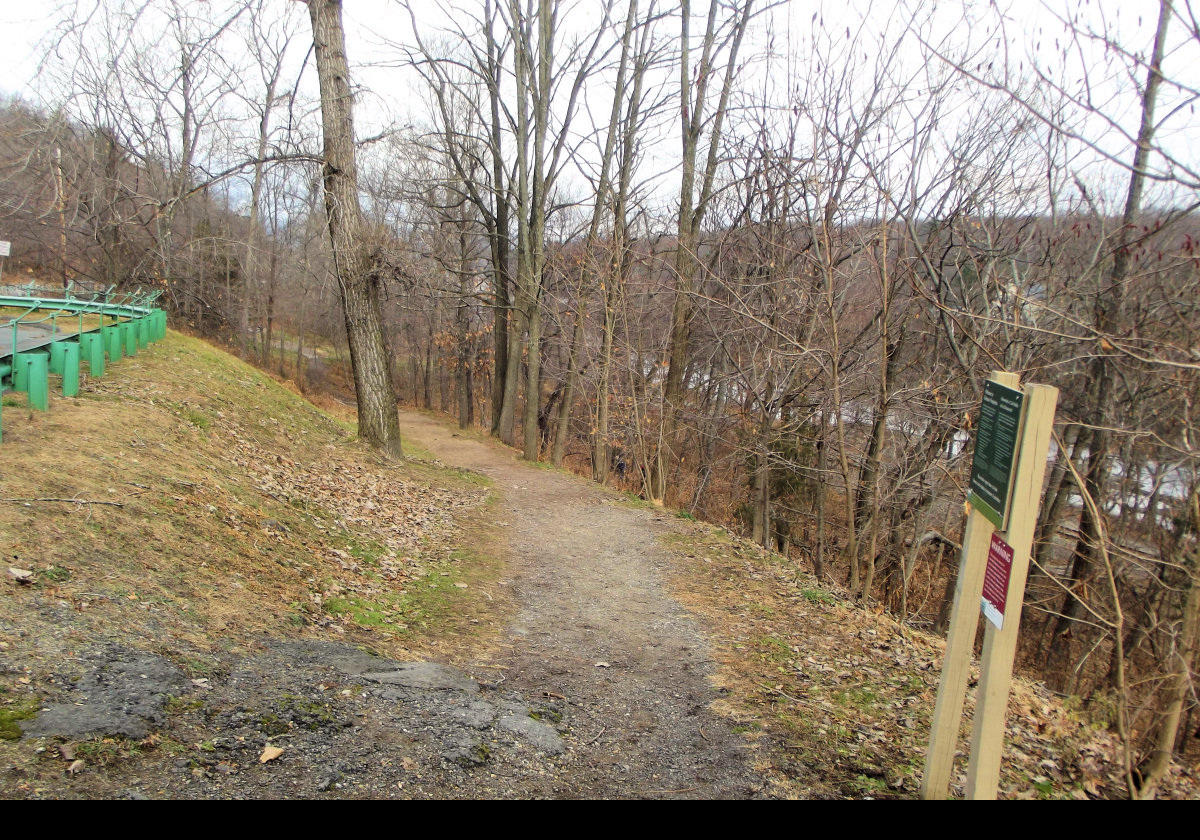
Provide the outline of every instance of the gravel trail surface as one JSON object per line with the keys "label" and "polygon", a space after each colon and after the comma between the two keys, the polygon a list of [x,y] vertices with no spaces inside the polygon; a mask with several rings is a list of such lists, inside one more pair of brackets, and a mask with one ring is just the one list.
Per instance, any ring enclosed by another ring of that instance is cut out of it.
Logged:
{"label": "gravel trail surface", "polygon": [[669,526],[662,513],[636,509],[577,477],[524,465],[509,450],[455,434],[435,419],[410,413],[403,418],[405,431],[450,465],[471,468],[489,475],[502,499],[499,508],[520,607],[502,652],[483,664],[499,670],[505,688],[528,698],[565,698],[562,721],[566,751],[547,787],[530,793],[592,797],[749,797],[758,794],[763,783],[750,767],[746,742],[708,708],[717,695],[706,677],[711,666],[707,642],[694,620],[670,597],[664,584],[665,559],[655,537]]}

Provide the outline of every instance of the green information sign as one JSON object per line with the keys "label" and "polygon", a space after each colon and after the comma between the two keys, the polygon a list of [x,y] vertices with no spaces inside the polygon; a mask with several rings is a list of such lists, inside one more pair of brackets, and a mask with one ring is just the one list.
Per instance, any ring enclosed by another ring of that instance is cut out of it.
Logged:
{"label": "green information sign", "polygon": [[985,385],[977,428],[974,458],[969,485],[969,502],[1001,531],[1007,528],[1012,475],[1014,471],[1023,414],[1024,394],[988,379]]}

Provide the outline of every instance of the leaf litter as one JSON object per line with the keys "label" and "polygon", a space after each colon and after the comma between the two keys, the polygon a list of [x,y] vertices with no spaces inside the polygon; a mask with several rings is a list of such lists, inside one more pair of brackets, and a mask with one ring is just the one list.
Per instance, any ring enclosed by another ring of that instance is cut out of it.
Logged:
{"label": "leaf litter", "polygon": [[[772,777],[779,795],[803,798],[828,797],[915,798],[918,794],[944,651],[944,640],[851,603],[847,592],[828,582],[820,583],[796,563],[708,525],[677,522],[667,540],[674,549],[678,572],[673,583],[674,595],[704,620],[715,641],[722,712],[760,742],[763,768]],[[1121,798],[1125,795],[1119,741],[1115,733],[1066,706],[1039,684],[1017,677],[1010,698],[1000,789],[1000,798]],[[1196,774],[1176,766],[1160,794],[1161,798],[1197,798],[1200,788]],[[973,667],[960,736],[960,750],[967,753],[978,670]],[[961,797],[966,781],[966,758],[960,756],[951,793]]]}

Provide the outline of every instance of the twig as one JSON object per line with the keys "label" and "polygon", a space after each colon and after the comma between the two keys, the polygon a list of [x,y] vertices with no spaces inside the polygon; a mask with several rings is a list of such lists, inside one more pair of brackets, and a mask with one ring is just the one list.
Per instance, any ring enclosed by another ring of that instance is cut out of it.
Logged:
{"label": "twig", "polygon": [[603,735],[606,730],[606,727],[602,726],[601,730],[593,738],[586,742],[585,742],[584,746],[589,746],[594,743]]}
{"label": "twig", "polygon": [[123,503],[107,501],[40,497],[38,498],[8,498],[0,499],[0,502],[13,503],[49,502],[60,503],[68,503],[82,505],[102,505],[118,507],[124,507]]}
{"label": "twig", "polygon": [[711,741],[704,731],[703,726],[699,726],[699,732],[706,742],[711,743]]}
{"label": "twig", "polygon": [[551,698],[565,701],[567,698],[563,695],[548,691],[543,691],[543,695],[549,698]]}
{"label": "twig", "polygon": [[760,687],[768,692],[776,694],[800,705],[813,705],[810,702],[793,697],[778,689],[770,687],[765,684],[760,684]]}

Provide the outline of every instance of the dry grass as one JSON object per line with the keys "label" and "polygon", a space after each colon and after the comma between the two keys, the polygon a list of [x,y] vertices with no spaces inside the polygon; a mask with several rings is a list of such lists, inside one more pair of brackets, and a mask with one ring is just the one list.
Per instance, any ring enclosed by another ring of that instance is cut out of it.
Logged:
{"label": "dry grass", "polygon": [[[173,655],[251,645],[258,634],[323,636],[354,640],[385,655],[422,656],[452,645],[486,644],[497,622],[484,589],[499,573],[499,561],[478,550],[464,551],[470,536],[455,520],[469,520],[487,494],[480,482],[423,463],[388,464],[357,443],[346,417],[331,417],[259,371],[199,341],[172,333],[165,341],[113,366],[104,378],[86,382],[78,399],[55,398],[48,413],[4,406],[4,442],[0,446],[0,498],[11,499],[71,499],[77,502],[24,501],[0,503],[0,543],[6,547],[7,565],[35,571],[33,586],[0,581],[0,640],[5,658],[33,671],[111,639]],[[21,690],[0,677],[0,692]]]}
{"label": "dry grass", "polygon": [[[914,798],[919,788],[944,649],[943,639],[904,627],[880,612],[868,611],[846,601],[844,593],[818,582],[791,562],[705,524],[681,524],[670,540],[677,562],[674,595],[704,621],[715,641],[718,669],[714,679],[724,697],[716,709],[757,740],[762,764],[783,796]],[[1007,798],[1102,798],[1123,796],[1116,736],[1067,708],[1037,685],[1018,678],[1011,700],[1000,796]],[[1197,796],[1196,779],[1176,774],[1166,795],[1181,798]],[[965,759],[954,782],[959,795],[965,780]],[[970,717],[966,718],[961,749],[968,749]],[[967,700],[968,717],[974,703],[972,687]]]}

